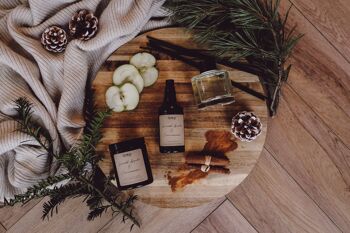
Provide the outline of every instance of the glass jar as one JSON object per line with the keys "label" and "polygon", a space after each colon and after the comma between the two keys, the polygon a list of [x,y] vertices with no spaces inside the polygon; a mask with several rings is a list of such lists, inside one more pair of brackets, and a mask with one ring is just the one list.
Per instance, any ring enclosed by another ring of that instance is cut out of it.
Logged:
{"label": "glass jar", "polygon": [[235,100],[232,94],[233,88],[227,71],[219,70],[211,70],[202,73],[196,76],[191,79],[195,102],[199,109],[201,109],[218,104],[225,105],[235,102]]}

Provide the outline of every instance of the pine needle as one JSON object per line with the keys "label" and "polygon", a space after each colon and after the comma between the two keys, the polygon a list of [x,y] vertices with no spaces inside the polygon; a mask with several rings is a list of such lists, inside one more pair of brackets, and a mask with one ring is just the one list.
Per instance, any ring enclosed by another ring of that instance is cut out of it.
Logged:
{"label": "pine needle", "polygon": [[291,7],[283,17],[279,13],[280,0],[168,0],[165,6],[173,12],[172,18],[173,22],[192,31],[196,42],[205,46],[219,60],[224,61],[235,62],[244,59],[252,66],[259,71],[261,79],[267,92],[269,109],[272,116],[276,114],[277,106],[280,90],[282,83],[286,81],[291,67],[285,68],[285,64],[293,49],[302,36],[295,33],[295,26],[287,32],[286,25]]}

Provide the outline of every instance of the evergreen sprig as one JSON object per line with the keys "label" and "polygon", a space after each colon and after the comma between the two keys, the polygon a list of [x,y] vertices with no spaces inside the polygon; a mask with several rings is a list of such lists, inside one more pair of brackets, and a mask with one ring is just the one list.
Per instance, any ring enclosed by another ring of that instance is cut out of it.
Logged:
{"label": "evergreen sprig", "polygon": [[245,62],[257,70],[268,97],[268,102],[270,113],[273,117],[276,113],[281,86],[287,79],[292,65],[286,66],[286,62],[296,44],[302,36],[295,33],[295,26],[288,31],[286,25],[291,7],[289,8],[285,15],[281,16],[279,12],[280,0],[167,0],[166,6],[173,12],[172,19],[174,22],[191,30],[193,30],[194,38],[197,42],[206,46],[211,54],[215,56],[218,60],[232,62]]}
{"label": "evergreen sprig", "polygon": [[70,198],[79,197],[84,195],[88,195],[91,191],[87,185],[79,182],[75,182],[73,183],[69,183],[65,185],[58,187],[54,187],[52,191],[49,194],[50,200],[44,203],[43,206],[43,212],[42,219],[48,218],[50,214],[51,218],[52,217],[54,212],[58,213],[58,206],[62,203],[68,198]]}
{"label": "evergreen sprig", "polygon": [[103,112],[97,112],[92,118],[90,124],[89,122],[84,132],[84,133],[78,143],[74,146],[67,152],[61,156],[57,160],[60,162],[73,174],[77,174],[80,172],[84,172],[84,167],[88,164],[93,165],[97,164],[101,157],[96,154],[96,146],[102,137],[100,130],[106,117],[110,116],[110,111],[108,110]]}
{"label": "evergreen sprig", "polygon": [[13,206],[18,203],[26,204],[28,202],[34,199],[50,195],[50,194],[55,191],[49,187],[52,186],[62,181],[70,179],[70,178],[69,174],[60,174],[62,175],[50,176],[47,179],[43,180],[29,188],[27,190],[25,193],[16,195],[12,199],[8,200],[6,199],[4,200],[4,204],[8,206]]}
{"label": "evergreen sprig", "polygon": [[[28,188],[26,192],[15,196],[9,200],[5,199],[3,204],[0,207],[8,206],[12,206],[18,203],[24,204],[33,199],[48,196],[50,199],[43,204],[43,219],[51,216],[58,211],[58,206],[66,200],[70,198],[81,197],[85,197],[84,200],[89,207],[90,211],[88,215],[88,220],[92,220],[106,212],[107,210],[111,210],[113,214],[118,213],[122,214],[122,220],[124,223],[127,219],[132,222],[131,229],[134,225],[141,226],[132,212],[132,205],[137,196],[131,196],[125,199],[123,193],[118,190],[111,182],[111,178],[104,175],[98,166],[101,156],[97,155],[96,147],[102,137],[101,130],[104,120],[112,113],[108,110],[104,111],[95,111],[90,105],[87,115],[87,123],[82,136],[76,144],[68,150],[62,148],[62,153],[58,154],[53,152],[53,141],[47,130],[40,126],[33,116],[33,106],[26,98],[19,98],[15,103],[15,109],[18,113],[15,119],[19,126],[18,130],[29,135],[37,142],[39,147],[45,149],[49,156],[54,157],[67,173],[49,177]],[[64,180],[65,184],[57,185]]]}
{"label": "evergreen sprig", "polygon": [[108,206],[103,206],[97,207],[92,209],[90,213],[89,211],[88,218],[89,221],[93,220],[98,217],[101,217],[103,213],[106,213],[111,206],[112,205],[106,205]]}
{"label": "evergreen sprig", "polygon": [[41,147],[47,151],[50,155],[55,156],[52,149],[52,140],[48,131],[39,125],[33,118],[32,103],[31,103],[25,98],[21,97],[15,101],[15,110],[17,111],[18,115],[18,116],[14,118],[17,122],[19,126],[18,130],[34,138],[39,145]]}

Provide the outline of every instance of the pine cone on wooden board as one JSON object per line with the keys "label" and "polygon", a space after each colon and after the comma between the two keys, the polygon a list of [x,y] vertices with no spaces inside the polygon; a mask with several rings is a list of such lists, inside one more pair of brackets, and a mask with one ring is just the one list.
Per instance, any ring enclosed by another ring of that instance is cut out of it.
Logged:
{"label": "pine cone on wooden board", "polygon": [[42,44],[46,50],[57,53],[63,52],[65,49],[68,41],[66,32],[61,28],[57,26],[52,26],[47,28],[46,28],[42,34],[41,41]]}
{"label": "pine cone on wooden board", "polygon": [[236,137],[242,141],[250,142],[257,138],[261,133],[262,129],[262,125],[260,120],[254,113],[250,112],[243,111],[238,113],[233,117],[232,122],[232,126],[231,130],[232,132],[235,136]]}
{"label": "pine cone on wooden board", "polygon": [[93,37],[94,37],[98,29],[98,21],[97,17],[90,11],[88,10],[78,10],[72,17],[69,23],[69,27],[70,35],[75,38],[82,40],[88,40]]}

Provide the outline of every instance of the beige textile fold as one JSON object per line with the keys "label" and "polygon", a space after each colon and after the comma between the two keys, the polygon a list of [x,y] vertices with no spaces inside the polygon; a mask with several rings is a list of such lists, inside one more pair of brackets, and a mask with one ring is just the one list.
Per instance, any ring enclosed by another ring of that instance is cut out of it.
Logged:
{"label": "beige textile fold", "polygon": [[[35,120],[48,130],[54,141],[55,150],[59,151],[64,147],[71,147],[85,123],[82,116],[86,82],[94,77],[100,66],[113,51],[136,36],[141,31],[164,26],[168,24],[167,18],[152,20],[151,16],[165,16],[165,12],[161,7],[165,0],[83,0],[79,1],[67,0],[0,0],[0,200],[11,197],[15,194],[23,192],[30,186],[51,174],[56,173],[57,167],[43,151],[32,146],[37,143],[27,135],[16,131],[17,124],[8,117],[16,114],[13,101],[20,97],[26,97],[33,105]],[[88,9],[96,13],[99,19],[99,31],[95,37],[88,41],[73,40],[69,42],[65,52],[60,54],[51,53],[45,50],[40,43],[40,35],[46,27],[53,25],[60,25],[66,29],[72,14],[79,9]]]}

